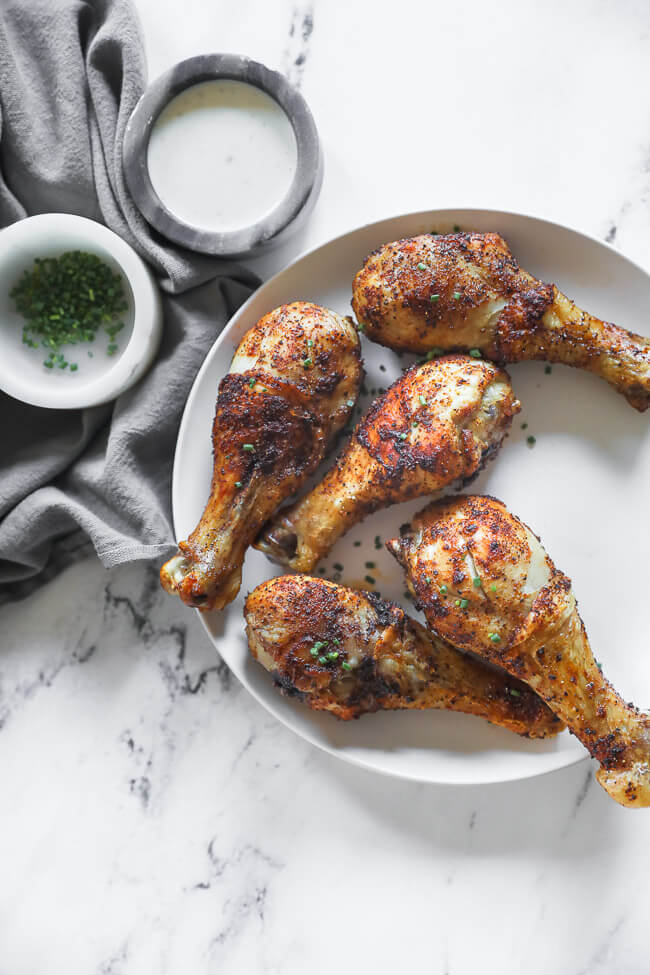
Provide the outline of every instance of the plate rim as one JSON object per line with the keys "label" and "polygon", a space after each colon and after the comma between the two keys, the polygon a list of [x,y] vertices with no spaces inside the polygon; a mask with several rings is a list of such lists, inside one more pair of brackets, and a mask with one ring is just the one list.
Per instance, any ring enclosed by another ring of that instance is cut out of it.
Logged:
{"label": "plate rim", "polygon": [[[177,536],[177,508],[179,504],[181,468],[179,458],[193,406],[204,375],[221,346],[227,341],[229,331],[234,322],[244,316],[249,306],[274,287],[278,279],[303,261],[354,235],[398,220],[413,221],[431,218],[440,220],[451,215],[462,220],[462,213],[480,213],[497,217],[512,217],[540,223],[556,230],[567,231],[610,252],[650,279],[650,270],[608,242],[574,226],[531,213],[492,207],[463,205],[458,207],[450,206],[396,213],[378,220],[369,221],[351,228],[301,252],[259,286],[229,318],[207,353],[196,375],[186,401],[178,430],[173,463],[171,496],[172,520],[175,537]],[[262,699],[235,673],[224,656],[219,654],[229,670],[254,701],[290,732],[331,757],[367,771],[393,778],[429,785],[467,788],[503,784],[545,776],[591,759],[587,751],[563,752],[561,764],[548,768],[536,768],[532,762],[530,768],[514,769],[510,775],[506,771],[478,780],[460,780],[442,775],[435,779],[423,776],[406,769],[380,767],[356,755],[317,740],[310,732],[293,727],[279,710]],[[217,653],[219,652],[205,616],[200,610],[195,609],[208,639]]]}

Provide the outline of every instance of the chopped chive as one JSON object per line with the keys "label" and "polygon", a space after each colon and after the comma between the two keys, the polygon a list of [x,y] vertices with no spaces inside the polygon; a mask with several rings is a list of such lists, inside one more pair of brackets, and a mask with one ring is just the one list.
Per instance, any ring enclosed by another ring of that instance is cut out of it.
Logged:
{"label": "chopped chive", "polygon": [[530,447],[534,446],[536,442],[536,438],[531,435],[527,437],[527,443]]}
{"label": "chopped chive", "polygon": [[254,387],[256,383],[256,379],[253,377],[252,376],[249,380],[249,387],[252,388]]}
{"label": "chopped chive", "polygon": [[491,584],[490,588],[492,592],[496,592],[497,591],[497,587],[495,583]]}
{"label": "chopped chive", "polygon": [[327,645],[326,641],[316,641],[311,649],[316,651],[316,653],[319,653],[321,649],[325,647]]}
{"label": "chopped chive", "polygon": [[306,357],[302,362],[302,366],[306,369],[310,367],[313,363],[312,362],[312,358],[310,357]]}
{"label": "chopped chive", "polygon": [[426,270],[427,265],[423,262],[419,262],[417,266],[418,269],[423,271]]}
{"label": "chopped chive", "polygon": [[249,443],[245,443],[242,448],[244,451],[249,452],[253,452],[255,449],[254,445]]}
{"label": "chopped chive", "polygon": [[482,358],[482,354],[480,350],[478,348],[474,348],[469,350],[469,355],[474,358]]}
{"label": "chopped chive", "polygon": [[468,601],[465,597],[460,600],[460,607],[461,609],[465,609],[468,605]]}
{"label": "chopped chive", "polygon": [[425,580],[428,585],[430,585],[432,581],[432,577],[431,576],[427,576],[426,575]]}
{"label": "chopped chive", "polygon": [[518,690],[514,688],[509,688],[508,691],[510,695],[516,698],[520,697],[522,693]]}
{"label": "chopped chive", "polygon": [[347,406],[350,408],[354,407],[355,403],[356,402],[352,399],[348,399],[347,402]]}
{"label": "chopped chive", "polygon": [[333,563],[333,569],[340,572],[343,571],[343,565],[337,562],[338,563]]}
{"label": "chopped chive", "polygon": [[456,290],[453,294],[454,301],[455,300],[459,300],[461,297],[461,293],[457,291]]}
{"label": "chopped chive", "polygon": [[376,564],[374,562],[370,561],[366,561],[365,563],[365,567],[369,569],[374,569],[376,568]]}
{"label": "chopped chive", "polygon": [[351,671],[352,667],[347,661],[343,661],[341,665],[343,669],[347,671]]}
{"label": "chopped chive", "polygon": [[319,651],[314,647],[312,647],[309,651],[312,657],[315,657],[319,655]]}
{"label": "chopped chive", "polygon": [[332,638],[332,642],[336,645],[340,645],[340,640],[337,638]]}
{"label": "chopped chive", "polygon": [[481,580],[479,576],[473,578],[473,583],[474,587],[479,588],[482,586]]}
{"label": "chopped chive", "polygon": [[552,367],[549,365],[547,365],[544,370],[547,375],[552,373]]}
{"label": "chopped chive", "polygon": [[235,487],[239,489],[240,488],[243,486],[243,482],[239,481],[236,481],[235,483]]}
{"label": "chopped chive", "polygon": [[400,440],[405,441],[407,438],[407,434],[404,432],[402,432],[398,434]]}
{"label": "chopped chive", "polygon": [[319,656],[318,659],[318,663],[321,665],[325,665],[327,662],[327,658],[324,656]]}
{"label": "chopped chive", "polygon": [[528,428],[528,424],[529,423],[525,422],[521,424],[521,429],[524,430]]}
{"label": "chopped chive", "polygon": [[382,546],[381,539],[379,535],[376,535],[374,539],[374,543],[375,549],[380,550]]}
{"label": "chopped chive", "polygon": [[309,348],[313,347],[313,340],[311,339],[307,339],[307,345]]}
{"label": "chopped chive", "polygon": [[439,588],[440,593],[444,595],[447,593],[448,589],[447,585],[443,583]]}
{"label": "chopped chive", "polygon": [[460,599],[456,599],[455,601],[455,605],[459,607],[460,607],[461,603],[461,601]]}
{"label": "chopped chive", "polygon": [[354,547],[360,547],[361,545],[362,544],[360,540],[357,540],[353,542]]}
{"label": "chopped chive", "polygon": [[374,586],[376,581],[375,578],[370,575],[366,575],[364,578],[367,583]]}
{"label": "chopped chive", "polygon": [[440,296],[439,294],[434,294],[430,296],[430,301],[432,302],[436,302],[439,300]]}
{"label": "chopped chive", "polygon": [[326,656],[329,661],[334,661],[338,659],[339,655],[340,654],[336,651],[330,651]]}
{"label": "chopped chive", "polygon": [[500,635],[497,633],[492,633],[488,634],[489,638],[493,643],[497,643],[501,641]]}
{"label": "chopped chive", "polygon": [[419,401],[422,406],[426,406],[427,405],[427,401],[425,397],[421,394],[419,396]]}
{"label": "chopped chive", "polygon": [[444,354],[444,349],[441,347],[434,347],[428,351],[425,357],[425,361],[429,361],[440,356]]}

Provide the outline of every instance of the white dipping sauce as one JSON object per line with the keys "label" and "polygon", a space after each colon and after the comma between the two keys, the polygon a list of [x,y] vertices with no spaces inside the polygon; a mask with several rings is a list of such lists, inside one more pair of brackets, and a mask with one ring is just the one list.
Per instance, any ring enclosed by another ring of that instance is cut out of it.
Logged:
{"label": "white dipping sauce", "polygon": [[148,169],[153,188],[168,210],[185,223],[207,230],[229,232],[246,228],[268,215],[287,193],[297,169],[297,143],[290,120],[278,103],[263,91],[252,85],[233,80],[219,80],[201,83],[190,87],[170,101],[154,123],[148,146]]}

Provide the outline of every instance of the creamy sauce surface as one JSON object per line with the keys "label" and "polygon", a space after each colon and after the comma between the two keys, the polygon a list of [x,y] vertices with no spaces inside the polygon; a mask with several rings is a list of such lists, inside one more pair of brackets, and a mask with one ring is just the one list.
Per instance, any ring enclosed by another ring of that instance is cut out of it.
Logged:
{"label": "creamy sauce surface", "polygon": [[174,98],[160,114],[152,129],[148,150],[149,175],[154,189],[166,207],[180,220],[201,229],[222,232],[241,230],[267,216],[288,192],[297,167],[297,145],[291,121],[275,100],[255,86],[232,80],[207,81],[192,86]]}

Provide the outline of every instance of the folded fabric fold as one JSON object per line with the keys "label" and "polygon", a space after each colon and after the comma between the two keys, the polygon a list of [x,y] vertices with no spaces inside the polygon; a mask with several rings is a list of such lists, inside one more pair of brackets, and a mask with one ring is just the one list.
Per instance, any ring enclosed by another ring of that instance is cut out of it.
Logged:
{"label": "folded fabric fold", "polygon": [[120,163],[125,125],[147,82],[140,23],[128,0],[7,0],[0,7],[0,226],[38,212],[71,212],[104,222],[127,241],[151,265],[163,291],[164,331],[158,359],[142,381],[112,404],[80,411],[47,411],[28,406],[0,393],[0,585],[28,578],[42,572],[60,541],[83,529],[105,566],[163,555],[174,546],[170,509],[170,487],[174,445],[184,404],[202,360],[229,317],[259,283],[256,275],[238,264],[193,254],[165,242],[146,222],[128,195]]}

